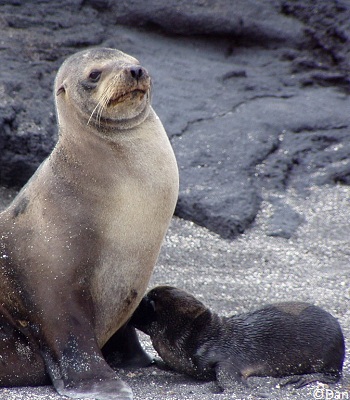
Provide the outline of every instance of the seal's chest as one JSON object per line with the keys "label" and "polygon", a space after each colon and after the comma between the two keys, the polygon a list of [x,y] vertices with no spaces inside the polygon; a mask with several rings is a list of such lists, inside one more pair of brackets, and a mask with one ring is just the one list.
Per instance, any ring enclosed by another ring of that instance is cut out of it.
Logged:
{"label": "seal's chest", "polygon": [[146,289],[160,250],[161,245],[173,211],[173,202],[165,201],[163,195],[147,186],[147,182],[143,185],[134,185],[129,181],[128,185],[120,186],[116,196],[110,197],[105,209],[100,213],[99,228],[101,238],[100,242],[99,255],[94,273],[92,288],[97,318],[96,323],[97,337],[107,337],[120,327],[129,317],[142,297]]}

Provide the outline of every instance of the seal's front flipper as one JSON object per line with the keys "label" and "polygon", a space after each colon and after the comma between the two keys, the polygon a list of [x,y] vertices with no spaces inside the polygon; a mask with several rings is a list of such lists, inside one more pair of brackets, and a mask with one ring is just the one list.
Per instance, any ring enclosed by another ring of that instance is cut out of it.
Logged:
{"label": "seal's front flipper", "polygon": [[243,397],[248,396],[254,398],[269,398],[270,396],[268,393],[260,392],[259,393],[253,390],[248,385],[247,379],[242,373],[241,369],[234,364],[226,360],[218,362],[215,366],[215,370],[217,381],[218,386],[222,391],[227,390]]}
{"label": "seal's front flipper", "polygon": [[130,387],[120,379],[104,359],[93,337],[89,339],[84,335],[83,339],[71,335],[70,337],[60,349],[48,349],[42,353],[53,384],[59,394],[72,398],[88,398],[100,400],[131,400],[133,397]]}
{"label": "seal's front flipper", "polygon": [[135,328],[128,324],[126,324],[116,332],[109,340],[102,349],[102,353],[109,365],[113,368],[122,368],[124,367],[137,368],[150,366],[154,361],[144,350],[141,346]]}
{"label": "seal's front flipper", "polygon": [[230,389],[236,389],[242,382],[246,383],[246,381],[243,377],[238,367],[226,360],[224,361],[219,361],[215,366],[215,371],[218,385],[221,390]]}
{"label": "seal's front flipper", "polygon": [[133,398],[132,391],[128,385],[118,378],[116,376],[115,379],[111,379],[107,381],[93,382],[90,381],[86,382],[84,381],[80,383],[76,384],[72,387],[66,386],[64,382],[59,380],[54,383],[56,389],[59,394],[66,396],[70,398],[90,398],[98,400],[132,400]]}
{"label": "seal's front flipper", "polygon": [[[39,324],[33,329],[40,345],[40,350],[45,363],[46,369],[58,393],[73,398],[88,398],[100,400],[129,400],[133,398],[131,390],[128,385],[118,378],[115,372],[106,362],[98,346],[90,316],[84,315],[84,311],[78,308],[74,311],[71,301],[71,313],[67,314],[63,312],[59,315],[45,314],[46,318],[42,318]],[[61,306],[57,309],[66,310],[70,309],[68,305]]]}

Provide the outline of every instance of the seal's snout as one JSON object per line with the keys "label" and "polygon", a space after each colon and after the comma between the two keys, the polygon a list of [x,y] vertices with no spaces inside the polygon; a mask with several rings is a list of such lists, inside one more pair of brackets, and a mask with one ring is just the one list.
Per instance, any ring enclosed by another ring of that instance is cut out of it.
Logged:
{"label": "seal's snout", "polygon": [[129,69],[129,71],[132,77],[133,78],[137,80],[148,75],[147,71],[142,67],[138,66],[131,66]]}
{"label": "seal's snout", "polygon": [[149,296],[144,296],[139,305],[135,311],[131,319],[130,320],[130,324],[142,331],[146,333],[149,333],[150,324],[155,321],[156,321],[157,317],[155,307],[155,302],[148,297]]}

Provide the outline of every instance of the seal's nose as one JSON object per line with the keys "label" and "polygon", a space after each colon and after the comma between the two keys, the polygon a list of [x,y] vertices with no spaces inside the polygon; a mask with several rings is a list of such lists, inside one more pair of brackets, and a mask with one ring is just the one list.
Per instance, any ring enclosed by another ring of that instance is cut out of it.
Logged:
{"label": "seal's nose", "polygon": [[131,66],[129,70],[132,77],[137,80],[139,79],[146,74],[146,73],[145,69],[139,66]]}

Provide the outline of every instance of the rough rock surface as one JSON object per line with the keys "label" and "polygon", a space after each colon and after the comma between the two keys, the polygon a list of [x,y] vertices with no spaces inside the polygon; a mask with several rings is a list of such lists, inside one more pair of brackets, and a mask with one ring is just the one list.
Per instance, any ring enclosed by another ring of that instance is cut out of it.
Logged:
{"label": "rough rock surface", "polygon": [[[340,319],[346,338],[350,335],[349,293],[350,161],[350,2],[345,0],[193,0],[152,0],[148,1],[76,0],[55,2],[48,0],[0,0],[0,187],[17,188],[23,185],[54,146],[57,136],[52,89],[55,73],[66,56],[90,46],[115,47],[133,55],[151,72],[154,84],[153,104],[171,139],[179,163],[181,187],[176,215],[207,227],[210,231],[175,218],[168,236],[151,285],[169,283],[189,290],[218,312],[226,313],[246,311],[267,302],[294,299],[311,301],[324,307]],[[152,369],[119,372],[134,389],[136,399],[208,399],[247,398],[247,394],[217,394],[214,384],[198,382],[177,374]],[[296,391],[291,389],[279,393],[270,381],[269,398],[299,399],[326,398],[326,388],[315,385]],[[60,399],[51,388],[25,389],[0,389],[0,399]],[[331,387],[328,398],[350,398],[349,364],[348,355],[343,381]],[[0,206],[8,202],[8,190],[0,189]]]}
{"label": "rough rock surface", "polygon": [[290,238],[302,221],[290,207],[283,207],[283,194],[286,189],[306,190],[311,184],[321,185],[337,183],[348,184],[350,180],[350,165],[347,161],[350,143],[349,136],[349,22],[350,4],[344,1],[315,0],[311,2],[267,0],[263,2],[251,0],[198,0],[193,2],[153,0],[149,2],[96,0],[51,2],[43,0],[29,1],[0,1],[1,62],[0,69],[0,184],[8,186],[22,186],[53,147],[57,137],[52,91],[53,80],[57,69],[66,56],[88,46],[109,46],[119,48],[136,56],[150,71],[154,79],[154,106],[169,133],[179,162],[181,177],[181,189],[176,214],[204,226],[228,239],[244,231],[254,220],[263,200],[268,200],[277,211],[268,233]]}

